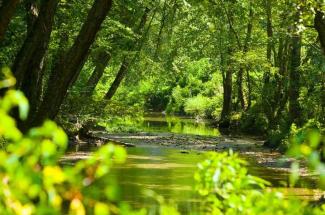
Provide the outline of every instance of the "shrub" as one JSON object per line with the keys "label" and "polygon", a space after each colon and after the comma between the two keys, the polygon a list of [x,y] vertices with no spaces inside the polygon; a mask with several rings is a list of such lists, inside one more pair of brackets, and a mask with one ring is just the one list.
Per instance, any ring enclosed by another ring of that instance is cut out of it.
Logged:
{"label": "shrub", "polygon": [[[297,128],[295,124],[291,125],[290,135],[287,141],[289,144],[289,149],[287,153],[290,156],[307,161],[309,169],[313,173],[315,173],[319,175],[320,188],[325,189],[325,164],[323,163],[325,160],[325,139],[324,130],[322,130],[321,125],[318,121],[314,120],[310,120],[301,128]],[[292,179],[293,184],[298,178],[299,174],[297,173],[299,168],[299,162],[295,162],[292,166],[292,169],[295,174]]]}
{"label": "shrub", "polygon": [[199,194],[205,198],[206,204],[205,212],[209,214],[227,214],[231,215],[236,214],[251,215],[266,214],[264,215],[283,214],[290,214],[294,215],[299,214],[324,214],[325,210],[325,206],[318,208],[313,208],[306,203],[299,200],[285,197],[282,193],[269,190],[266,186],[270,184],[262,179],[250,175],[245,167],[245,163],[243,160],[239,159],[237,154],[229,153],[224,153],[209,153],[206,160],[198,165],[198,170],[195,175],[195,179],[197,183],[196,188]]}
{"label": "shrub", "polygon": [[[100,215],[109,214],[133,214],[125,206],[118,204],[119,200],[117,194],[117,184],[110,174],[111,166],[115,163],[123,163],[126,157],[126,154],[123,148],[112,145],[107,145],[101,148],[88,159],[80,161],[72,166],[60,166],[60,160],[65,152],[67,145],[67,137],[63,130],[54,123],[49,121],[45,122],[41,127],[31,129],[26,135],[23,135],[16,126],[15,120],[8,114],[13,107],[18,106],[21,119],[26,118],[28,110],[28,104],[26,99],[19,91],[9,90],[0,101],[0,136],[4,141],[3,149],[0,153],[0,208],[1,214],[19,214],[23,215],[36,214],[79,214],[77,215],[90,214]],[[145,213],[144,209],[141,213]]]}
{"label": "shrub", "polygon": [[203,117],[207,116],[208,109],[210,108],[212,103],[210,99],[201,95],[198,95],[198,96],[191,98],[187,99],[185,103],[185,112],[188,114],[193,115],[197,117]]}
{"label": "shrub", "polygon": [[268,121],[264,114],[260,111],[260,107],[257,106],[259,105],[254,105],[253,107],[248,110],[248,111],[243,113],[241,119],[241,130],[243,130],[245,132],[252,134],[256,134],[261,135],[266,134],[268,127]]}

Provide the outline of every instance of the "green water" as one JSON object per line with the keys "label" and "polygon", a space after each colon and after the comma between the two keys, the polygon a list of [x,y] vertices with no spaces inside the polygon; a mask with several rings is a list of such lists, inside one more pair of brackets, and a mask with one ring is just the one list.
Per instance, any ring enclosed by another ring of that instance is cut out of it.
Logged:
{"label": "green water", "polygon": [[[120,186],[120,193],[121,199],[136,208],[144,207],[149,207],[153,214],[156,214],[157,206],[156,201],[144,194],[144,190],[149,189],[162,196],[167,200],[177,203],[182,214],[186,214],[201,211],[200,207],[201,203],[200,198],[195,194],[194,187],[194,180],[193,175],[196,170],[197,163],[204,159],[203,153],[193,151],[185,154],[179,149],[173,149],[154,145],[146,146],[147,145],[131,148],[127,148],[128,158],[125,164],[115,167],[111,175],[116,178]],[[210,126],[209,122],[197,122],[193,119],[173,117],[147,116],[144,120],[137,125],[142,131],[151,132],[169,132],[187,134],[215,136],[220,136],[218,130]],[[271,182],[274,188],[284,188],[289,176],[288,173],[277,169],[270,169],[256,165],[256,161],[248,156],[244,158],[249,161],[249,172],[263,178]],[[304,188],[315,188],[315,182],[307,177],[301,180],[297,188],[291,189],[285,188],[284,192],[303,198],[310,199],[314,197],[316,190]],[[78,152],[73,152],[68,155],[72,157],[78,155]],[[93,149],[85,148],[86,155]]]}
{"label": "green water", "polygon": [[151,208],[151,212],[155,210],[156,204],[155,200],[146,196],[143,191],[147,189],[153,190],[157,194],[162,196],[166,199],[172,201],[178,205],[181,211],[199,211],[200,201],[194,191],[194,180],[193,175],[196,169],[196,163],[200,162],[203,158],[203,155],[193,154],[182,154],[177,150],[155,147],[144,147],[140,148],[128,148],[128,158],[126,164],[119,166],[114,169],[114,174],[117,178],[120,184],[122,199],[135,207],[140,207],[145,206]]}
{"label": "green water", "polygon": [[210,122],[206,120],[197,121],[197,120],[190,118],[171,116],[162,117],[158,115],[147,115],[144,119],[142,124],[143,130],[147,131],[160,132],[170,132],[180,134],[188,134],[208,136],[219,136],[220,134],[218,129],[212,127]]}
{"label": "green water", "polygon": [[211,125],[211,121],[207,120],[198,120],[191,118],[187,117],[173,116],[165,116],[160,113],[151,113],[146,115],[142,118],[128,118],[130,117],[116,119],[102,124],[104,126],[106,126],[109,131],[115,131],[119,132],[119,130],[128,132],[132,131],[143,132],[158,132],[163,133],[167,132],[179,134],[186,134],[206,136],[219,136],[220,134],[219,130]]}

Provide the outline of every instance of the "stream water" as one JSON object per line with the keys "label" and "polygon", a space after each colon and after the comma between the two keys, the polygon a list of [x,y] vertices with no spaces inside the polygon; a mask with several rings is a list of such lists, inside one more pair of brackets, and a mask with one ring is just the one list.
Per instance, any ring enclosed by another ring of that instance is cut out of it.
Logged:
{"label": "stream water", "polygon": [[[184,214],[188,212],[200,211],[200,202],[194,191],[194,180],[193,175],[196,170],[197,163],[204,159],[204,153],[197,151],[190,151],[185,153],[181,149],[170,147],[165,147],[155,144],[146,144],[141,142],[135,147],[127,148],[128,158],[125,164],[117,166],[113,169],[113,176],[117,179],[120,186],[120,194],[122,199],[134,207],[139,208],[144,206],[151,207],[151,211],[157,210],[155,200],[147,196],[143,191],[148,189],[153,191],[157,194],[163,196],[166,200],[175,202]],[[316,199],[319,195],[321,191],[316,190],[315,180],[309,177],[303,177],[295,188],[288,188],[285,186],[288,180],[289,173],[281,168],[268,168],[257,164],[256,157],[252,156],[248,153],[242,155],[244,159],[249,160],[249,172],[263,178],[271,182],[274,189],[280,189],[289,195],[298,196],[305,199]],[[208,122],[197,122],[193,119],[174,117],[165,117],[154,115],[145,118],[143,122],[140,126],[144,132],[148,132],[175,133],[184,135],[215,136],[221,136],[218,130],[210,126]],[[77,156],[79,152],[73,151],[66,156]],[[93,149],[87,149],[84,155]],[[237,137],[236,141],[241,142]]]}

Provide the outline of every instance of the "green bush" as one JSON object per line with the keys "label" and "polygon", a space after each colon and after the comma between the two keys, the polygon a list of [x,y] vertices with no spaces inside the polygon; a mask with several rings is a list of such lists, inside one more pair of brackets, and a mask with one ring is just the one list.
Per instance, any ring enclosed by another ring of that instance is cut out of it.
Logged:
{"label": "green bush", "polygon": [[268,127],[268,121],[266,117],[260,110],[260,109],[259,105],[254,105],[246,112],[244,112],[241,118],[241,130],[248,133],[252,134],[263,135],[267,133]]}
{"label": "green bush", "polygon": [[184,109],[187,114],[202,118],[207,116],[208,114],[208,110],[212,108],[211,107],[212,103],[210,99],[201,95],[198,95],[198,96],[191,98],[189,98],[186,100]]}
{"label": "green bush", "polygon": [[[324,165],[325,157],[325,133],[321,126],[319,122],[315,120],[310,120],[301,128],[299,128],[294,124],[291,126],[290,135],[287,141],[289,146],[289,149],[287,153],[289,156],[307,161],[309,169],[312,173],[316,173],[319,177],[319,187],[324,190],[325,186],[325,163]],[[299,175],[297,170],[299,169],[299,162],[295,162],[292,166],[293,172],[296,173],[292,179],[293,184],[297,180]]]}
{"label": "green bush", "polygon": [[[0,153],[0,208],[1,214],[9,215],[19,214],[23,215],[36,214],[76,214],[80,215],[87,214],[103,215],[108,214],[132,214],[133,212],[123,205],[118,204],[117,183],[110,175],[110,169],[114,163],[123,163],[126,157],[126,153],[123,148],[112,145],[107,145],[101,148],[88,159],[80,161],[71,166],[60,166],[60,159],[64,154],[67,147],[67,137],[64,131],[54,123],[49,121],[45,122],[41,127],[31,129],[25,136],[17,129],[15,120],[8,114],[13,107],[18,106],[21,119],[26,119],[28,111],[28,102],[22,93],[10,89],[0,101],[0,136],[4,141],[3,149]],[[145,213],[144,209],[141,213]]]}
{"label": "green bush", "polygon": [[239,155],[231,153],[209,153],[206,160],[198,165],[198,170],[195,175],[195,179],[197,183],[196,188],[199,194],[205,199],[206,205],[205,210],[207,214],[220,214],[235,215],[239,214],[248,215],[257,215],[262,214],[266,215],[281,214],[291,215],[302,214],[325,214],[325,205],[319,208],[309,206],[307,203],[300,200],[285,197],[282,193],[273,191],[267,188],[268,183],[262,179],[250,175],[245,167],[245,162],[237,157]]}

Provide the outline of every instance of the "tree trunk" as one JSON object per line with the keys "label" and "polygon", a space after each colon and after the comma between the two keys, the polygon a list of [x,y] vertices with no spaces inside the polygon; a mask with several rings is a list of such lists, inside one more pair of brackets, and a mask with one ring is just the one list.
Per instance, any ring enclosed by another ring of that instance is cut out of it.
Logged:
{"label": "tree trunk", "polygon": [[247,75],[246,73],[247,79],[247,81],[248,95],[247,110],[250,109],[252,102],[252,87],[250,74],[249,70],[246,71]]}
{"label": "tree trunk", "polygon": [[106,100],[110,100],[115,94],[117,90],[125,76],[128,70],[129,66],[128,60],[125,57],[120,68],[114,80],[109,89],[104,98]]}
{"label": "tree trunk", "polygon": [[97,85],[104,73],[105,69],[107,66],[111,58],[111,54],[108,52],[104,51],[100,51],[100,52],[98,55],[98,59],[96,59],[96,66],[91,76],[88,80],[86,86],[86,91],[84,94],[84,95],[89,97],[92,96],[93,93]]}
{"label": "tree trunk", "polygon": [[[264,78],[264,80],[262,92],[262,104],[263,110],[267,118],[269,123],[269,127],[272,128],[274,124],[274,104],[273,87],[271,83],[271,70],[267,69],[264,74],[263,80]],[[273,0],[264,0],[266,17],[267,23],[266,29],[267,37],[267,54],[266,56],[270,66],[273,66],[272,59],[273,41],[273,29],[272,10],[272,6]]]}
{"label": "tree trunk", "polygon": [[246,106],[244,95],[243,88],[243,81],[244,69],[245,68],[241,67],[238,72],[237,75],[237,93],[238,99],[236,105],[236,110],[237,108],[237,107],[240,103],[240,108],[241,110],[245,110],[245,106]]}
{"label": "tree trunk", "polygon": [[227,50],[227,57],[223,59],[223,56],[221,59],[221,63],[225,71],[223,74],[223,91],[224,89],[223,98],[223,104],[220,121],[219,122],[219,127],[222,128],[229,128],[230,126],[230,119],[233,106],[232,103],[232,94],[233,88],[232,90],[233,72],[233,64],[232,59],[234,51],[234,44],[237,43],[237,47],[240,49],[242,48],[240,39],[233,25],[233,14],[228,12],[226,7],[224,5],[224,9],[226,17],[228,21],[228,27],[227,25],[228,31],[228,37],[230,42],[228,43],[226,48]]}
{"label": "tree trunk", "polygon": [[318,32],[320,42],[323,52],[324,56],[325,54],[325,13],[320,11],[316,11],[316,13],[314,23],[315,27]]}
{"label": "tree trunk", "polygon": [[27,30],[27,34],[28,36],[31,32],[33,28],[33,26],[36,21],[38,17],[40,12],[39,10],[39,6],[36,0],[26,0],[24,1],[24,5],[27,15],[26,14]]}
{"label": "tree trunk", "polygon": [[42,104],[40,105],[38,113],[36,114],[32,124],[37,124],[41,123],[44,119],[48,118],[52,119],[55,118],[66,95],[69,87],[75,78],[75,77],[79,75],[80,70],[80,66],[84,61],[88,54],[90,47],[94,41],[97,33],[99,30],[102,23],[106,17],[111,8],[112,4],[112,0],[95,0],[92,7],[89,12],[87,18],[82,27],[73,45],[67,52],[64,58],[60,63],[55,66],[49,79],[47,91],[46,92]]}
{"label": "tree trunk", "polygon": [[233,70],[231,65],[228,65],[226,69],[228,69],[226,71],[225,78],[223,82],[224,93],[223,94],[223,105],[220,122],[219,126],[223,128],[229,127],[230,125],[230,117],[232,109],[232,78]]}
{"label": "tree trunk", "polygon": [[137,29],[136,28],[136,33],[142,35],[142,38],[134,44],[135,49],[134,47],[130,49],[134,49],[138,52],[137,53],[131,60],[126,56],[124,57],[120,68],[112,84],[104,97],[105,100],[110,100],[115,94],[118,88],[122,82],[127,73],[129,69],[129,68],[137,58],[137,54],[141,51],[144,41],[144,39],[146,35],[150,28],[152,20],[153,20],[155,14],[153,15],[148,27],[147,31],[144,33],[143,31],[147,21],[149,11],[151,11],[147,8],[146,8],[139,25]]}
{"label": "tree trunk", "polygon": [[163,32],[163,30],[165,27],[167,16],[167,12],[168,0],[165,0],[163,9],[162,14],[160,25],[160,26],[157,39],[156,48],[154,56],[157,60],[157,56],[158,57],[161,45],[162,36]]}
{"label": "tree trunk", "polygon": [[[321,107],[321,115],[320,117],[322,122],[325,123],[325,93],[323,93],[320,95]],[[325,73],[323,72],[322,76],[321,91],[321,92],[325,92]]]}
{"label": "tree trunk", "polygon": [[[300,71],[299,71],[301,63],[301,53],[302,41],[301,34],[294,32],[292,38],[292,46],[291,63],[291,67],[289,77],[289,89],[288,93],[289,99],[289,116],[290,124],[293,123],[300,125],[301,114],[301,110],[299,100],[298,102],[299,97],[300,87]],[[297,14],[296,20],[300,19],[299,18],[299,15]]]}
{"label": "tree trunk", "polygon": [[2,41],[4,39],[5,33],[13,16],[18,5],[20,1],[21,0],[3,0],[2,4],[0,8],[0,41]]}
{"label": "tree trunk", "polygon": [[271,63],[272,52],[273,40],[272,42],[273,36],[273,32],[272,15],[272,0],[265,0],[266,11],[267,19],[267,39],[268,37],[267,46],[267,58]]}
{"label": "tree trunk", "polygon": [[290,60],[288,56],[290,56],[289,49],[290,38],[286,35],[287,36],[282,36],[279,40],[279,45],[277,59],[277,63],[276,65],[279,69],[279,74],[276,75],[277,83],[277,87],[273,96],[275,101],[274,105],[273,105],[276,111],[275,112],[274,121],[276,122],[280,119],[282,111],[284,110],[286,103],[287,105],[288,96],[288,92],[287,94],[288,89],[287,85],[288,79],[288,64],[289,60]]}
{"label": "tree trunk", "polygon": [[[243,90],[243,81],[244,69],[245,68],[241,67],[238,72],[237,77],[237,87],[238,99],[237,103],[240,103],[240,106],[242,110],[245,110],[246,106]],[[249,14],[249,20],[247,25],[247,29],[246,36],[243,48],[243,55],[246,55],[249,49],[249,45],[251,40],[252,35],[253,23],[253,17],[254,15],[252,5],[250,5]]]}
{"label": "tree trunk", "polygon": [[33,26],[26,38],[23,45],[17,55],[12,68],[14,74],[17,80],[16,88],[22,89],[26,96],[29,100],[31,109],[31,113],[36,112],[38,101],[39,103],[40,93],[42,88],[41,81],[43,77],[43,65],[44,57],[48,48],[55,12],[58,4],[58,0],[47,0],[42,4],[40,13],[34,24],[31,23]]}

